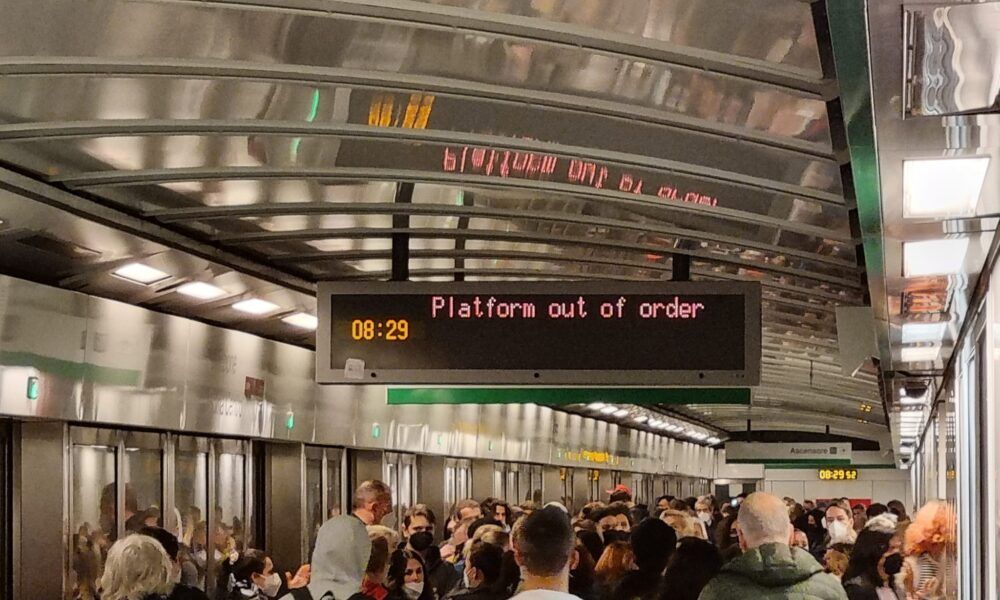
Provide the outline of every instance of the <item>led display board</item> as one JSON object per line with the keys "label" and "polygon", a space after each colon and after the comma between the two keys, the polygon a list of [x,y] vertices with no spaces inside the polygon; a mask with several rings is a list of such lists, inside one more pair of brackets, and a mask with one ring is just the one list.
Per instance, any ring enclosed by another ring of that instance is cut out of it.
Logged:
{"label": "led display board", "polygon": [[818,474],[820,480],[842,481],[846,480],[848,481],[857,480],[858,476],[858,470],[853,468],[825,468],[823,469],[819,469]]}
{"label": "led display board", "polygon": [[760,382],[760,284],[753,282],[572,282],[352,283],[320,283],[318,297],[317,382],[324,383],[597,385],[734,385],[749,386]]}

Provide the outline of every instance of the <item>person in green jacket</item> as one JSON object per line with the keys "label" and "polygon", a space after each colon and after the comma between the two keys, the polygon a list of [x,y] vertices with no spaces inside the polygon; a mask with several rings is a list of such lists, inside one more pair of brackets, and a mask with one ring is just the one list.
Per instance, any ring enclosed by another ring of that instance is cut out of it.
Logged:
{"label": "person in green jacket", "polygon": [[846,593],[839,580],[823,571],[822,567],[808,552],[789,546],[794,531],[784,502],[778,497],[758,491],[746,498],[740,507],[737,522],[739,543],[744,552],[724,566],[720,572],[702,591],[699,600],[764,600],[783,599],[806,600],[847,600]]}

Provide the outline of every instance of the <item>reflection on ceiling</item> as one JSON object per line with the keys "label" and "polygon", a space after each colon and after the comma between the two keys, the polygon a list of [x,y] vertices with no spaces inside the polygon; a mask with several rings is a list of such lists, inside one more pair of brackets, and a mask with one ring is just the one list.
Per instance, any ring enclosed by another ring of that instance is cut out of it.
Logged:
{"label": "reflection on ceiling", "polygon": [[[391,276],[394,235],[409,236],[409,277],[415,280],[670,279],[673,256],[688,256],[693,280],[759,280],[763,287],[765,376],[751,407],[687,406],[673,409],[721,429],[794,429],[878,438],[885,433],[884,413],[860,408],[878,400],[875,376],[844,377],[838,362],[834,309],[866,302],[850,181],[843,178],[844,149],[836,86],[816,39],[826,36],[822,4],[783,0],[541,0],[526,2],[451,0],[400,2],[389,6],[349,0],[316,4],[294,0],[260,10],[251,3],[95,0],[72,14],[56,1],[41,1],[8,9],[0,26],[0,161],[19,174],[137,222],[183,246],[185,240],[214,249],[213,260],[308,293],[313,282],[332,279],[383,280]],[[111,252],[95,240],[94,277],[126,260],[127,248]],[[219,307],[219,301],[189,302],[180,311],[200,319]],[[216,285],[225,274],[177,272],[176,277]],[[411,183],[413,196],[402,203],[400,190]],[[30,26],[45,14],[46,28]]]}

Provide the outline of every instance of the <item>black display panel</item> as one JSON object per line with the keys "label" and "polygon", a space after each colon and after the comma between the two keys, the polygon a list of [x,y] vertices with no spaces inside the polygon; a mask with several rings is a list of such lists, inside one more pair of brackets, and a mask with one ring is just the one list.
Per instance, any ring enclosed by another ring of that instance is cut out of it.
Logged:
{"label": "black display panel", "polygon": [[619,385],[754,385],[760,382],[760,286],[751,282],[573,282],[485,283],[323,283],[319,288],[320,321],[317,342],[317,380],[321,383],[397,383]]}

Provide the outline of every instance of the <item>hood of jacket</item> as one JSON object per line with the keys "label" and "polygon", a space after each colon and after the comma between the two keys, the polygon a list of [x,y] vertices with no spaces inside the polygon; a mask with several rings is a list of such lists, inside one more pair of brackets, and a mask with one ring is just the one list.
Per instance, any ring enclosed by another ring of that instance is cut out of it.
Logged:
{"label": "hood of jacket", "polygon": [[722,572],[727,572],[750,580],[762,587],[787,587],[808,580],[815,575],[823,572],[823,568],[808,552],[782,544],[772,543],[748,550],[728,563],[722,568]]}
{"label": "hood of jacket", "polygon": [[333,518],[324,523],[319,530],[312,557],[310,582],[308,588],[313,598],[318,600],[328,592],[332,592],[336,600],[346,600],[354,594],[359,592],[371,552],[371,543],[365,525],[354,515],[342,515]]}

